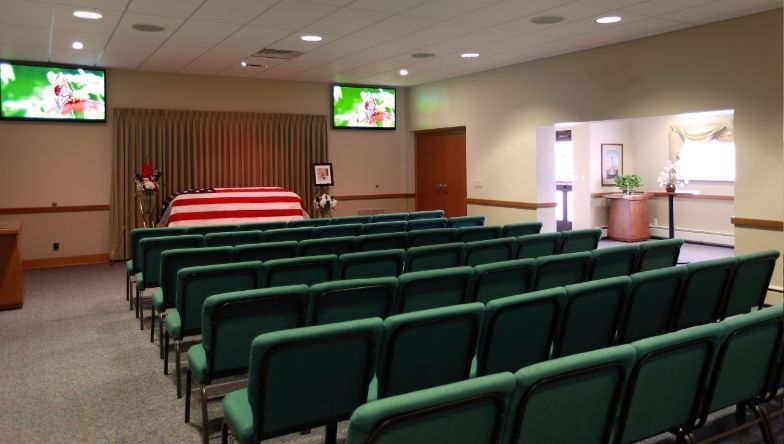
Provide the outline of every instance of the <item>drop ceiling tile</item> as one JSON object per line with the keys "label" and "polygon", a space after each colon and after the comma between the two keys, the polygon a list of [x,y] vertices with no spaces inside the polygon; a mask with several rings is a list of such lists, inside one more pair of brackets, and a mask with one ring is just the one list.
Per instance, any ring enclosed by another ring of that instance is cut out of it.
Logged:
{"label": "drop ceiling tile", "polygon": [[424,29],[437,23],[437,20],[431,19],[401,15],[397,15],[375,24],[371,27],[355,32],[355,36],[367,38],[376,38],[386,40],[393,40],[398,38]]}
{"label": "drop ceiling tile", "polygon": [[476,48],[479,52],[484,51],[494,52],[498,53],[503,52],[517,53],[525,48],[554,41],[560,39],[557,37],[541,34],[529,33],[518,37],[485,45],[480,46]]}
{"label": "drop ceiling tile", "polygon": [[337,10],[337,7],[333,6],[311,3],[298,0],[284,0],[268,10],[250,23],[251,26],[262,27],[268,27],[280,29],[298,30],[309,24],[314,22]]}
{"label": "drop ceiling tile", "polygon": [[51,61],[55,63],[62,63],[86,66],[94,66],[101,51],[84,50],[76,50],[69,48],[52,48]]}
{"label": "drop ceiling tile", "polygon": [[49,48],[49,30],[45,28],[39,28],[23,26],[19,26],[4,24],[0,24],[0,43],[16,44],[28,46],[40,46]]}
{"label": "drop ceiling tile", "polygon": [[484,45],[506,40],[515,37],[520,36],[520,32],[496,28],[487,28],[482,30],[450,39],[440,43],[439,46],[459,50],[469,49]]}
{"label": "drop ceiling tile", "polygon": [[594,32],[584,34],[579,36],[579,40],[585,40],[599,43],[610,44],[633,39],[640,38],[644,36],[667,32],[682,28],[684,24],[677,22],[655,18],[644,18],[634,22],[604,29]]}
{"label": "drop ceiling tile", "polygon": [[278,2],[278,0],[208,0],[193,14],[192,19],[225,23],[243,24],[247,23],[252,19],[265,11]]}
{"label": "drop ceiling tile", "polygon": [[336,6],[342,7],[352,3],[353,0],[307,0],[308,2]]}
{"label": "drop ceiling tile", "polygon": [[100,33],[111,34],[117,25],[122,15],[120,11],[106,10],[102,10],[103,18],[99,20],[91,20],[81,19],[73,16],[73,12],[79,9],[69,6],[60,5],[55,8],[54,27],[57,30],[73,31],[93,33]]}
{"label": "drop ceiling tile", "polygon": [[109,34],[99,34],[79,32],[59,30],[55,30],[53,34],[52,43],[52,48],[59,48],[72,49],[72,43],[75,41],[81,41],[84,45],[84,50],[93,51],[102,51],[109,39]]}
{"label": "drop ceiling tile", "polygon": [[566,38],[539,45],[533,46],[519,51],[518,54],[534,58],[544,58],[562,54],[574,52],[600,46],[598,43],[579,40],[575,39]]}
{"label": "drop ceiling tile", "polygon": [[119,11],[124,11],[130,0],[55,0],[57,5],[65,5],[76,6],[93,10],[102,11],[106,10]]}
{"label": "drop ceiling tile", "polygon": [[322,34],[323,40],[319,42],[306,42],[301,40],[299,32],[298,33],[290,34],[286,37],[266,46],[276,49],[305,52],[309,52],[331,43],[340,38],[339,36]]}
{"label": "drop ceiling tile", "polygon": [[[183,23],[182,19],[159,16],[137,14],[133,13],[125,13],[122,18],[107,46],[107,51],[119,51],[126,50],[136,52],[146,52],[149,54],[158,48],[165,40],[169,38],[178,27]],[[166,30],[159,32],[143,32],[132,29],[131,26],[138,23],[145,24],[150,24],[164,27]]]}
{"label": "drop ceiling tile", "polygon": [[686,22],[696,24],[701,24],[735,17],[762,11],[781,7],[781,1],[761,0],[744,0],[740,2],[736,0],[721,0],[692,8],[660,16],[660,18]]}
{"label": "drop ceiling tile", "polygon": [[428,0],[397,0],[393,1],[387,0],[357,0],[349,6],[355,8],[397,14],[423,4]]}
{"label": "drop ceiling tile", "polygon": [[364,28],[371,27],[376,23],[389,17],[389,14],[358,9],[348,8],[343,8],[309,25],[303,30],[307,32],[338,35],[347,35]]}
{"label": "drop ceiling tile", "polygon": [[50,27],[52,5],[50,4],[18,0],[0,0],[0,24],[46,28]]}
{"label": "drop ceiling tile", "polygon": [[239,29],[239,25],[223,23],[191,20],[188,20],[168,39],[184,43],[191,42],[207,42],[213,45],[222,41],[227,37]]}
{"label": "drop ceiling tile", "polygon": [[470,25],[446,21],[434,25],[422,30],[401,37],[397,40],[407,43],[418,43],[424,45],[430,45],[444,41],[479,30],[483,26],[475,25]]}
{"label": "drop ceiling tile", "polygon": [[[567,23],[592,16],[601,14],[607,11],[607,8],[602,8],[573,3],[546,10],[534,15],[511,21],[497,26],[506,29],[510,29],[525,32],[539,32],[545,29],[555,26],[560,26]],[[564,17],[564,21],[559,23],[551,24],[535,24],[530,21],[533,16],[557,16]]]}
{"label": "drop ceiling tile", "polygon": [[488,6],[498,2],[500,0],[430,0],[417,7],[412,8],[405,12],[406,15],[429,18],[440,20],[447,20]]}
{"label": "drop ceiling tile", "polygon": [[156,15],[179,18],[187,18],[202,4],[204,0],[167,0],[163,1],[159,0],[132,0],[127,11],[133,13]]}
{"label": "drop ceiling tile", "polygon": [[646,16],[657,16],[706,4],[716,0],[647,0],[633,5],[627,6],[622,8],[623,11]]}
{"label": "drop ceiling tile", "polygon": [[452,21],[461,23],[478,24],[485,26],[491,26],[510,21],[519,18],[537,14],[537,13],[547,10],[571,0],[533,0],[522,2],[518,0],[507,0],[452,19]]}
{"label": "drop ceiling tile", "polygon": [[251,77],[258,73],[256,70],[259,69],[267,69],[265,68],[244,68],[238,64],[234,64],[218,72],[216,75],[224,76],[239,77]]}
{"label": "drop ceiling tile", "polygon": [[[638,4],[646,0],[579,0],[578,3],[590,6],[600,7],[610,9],[617,9],[622,8],[633,5]],[[658,2],[662,0],[654,0]],[[674,0],[677,1],[682,1],[680,0]],[[671,0],[664,0],[669,1]],[[711,1],[713,0],[706,0]]]}
{"label": "drop ceiling tile", "polygon": [[147,51],[142,51],[116,50],[118,51],[105,51],[97,62],[98,66],[110,68],[129,69],[136,69],[145,61],[149,54]]}
{"label": "drop ceiling tile", "polygon": [[234,47],[223,44],[221,44],[206,52],[181,69],[180,72],[194,74],[214,74],[232,65],[239,65],[240,61],[247,57],[251,52],[241,47]]}
{"label": "drop ceiling tile", "polygon": [[291,34],[292,31],[269,28],[264,28],[245,26],[224,40],[221,44],[229,47],[238,48],[243,48],[245,52],[250,53],[255,52]]}
{"label": "drop ceiling tile", "polygon": [[633,26],[634,23],[642,17],[624,13],[622,22],[610,24],[602,24],[596,23],[594,16],[573,21],[560,25],[553,26],[541,31],[542,34],[550,35],[558,37],[574,37],[588,33],[596,32],[621,26]]}
{"label": "drop ceiling tile", "polygon": [[44,62],[48,60],[48,46],[37,46],[21,44],[16,44],[5,42],[0,40],[0,58],[11,60],[23,60],[40,62]]}

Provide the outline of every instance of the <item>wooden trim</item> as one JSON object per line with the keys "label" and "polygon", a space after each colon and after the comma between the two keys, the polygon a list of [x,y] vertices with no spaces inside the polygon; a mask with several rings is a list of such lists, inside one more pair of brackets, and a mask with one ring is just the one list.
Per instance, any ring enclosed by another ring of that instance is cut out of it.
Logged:
{"label": "wooden trim", "polygon": [[396,194],[385,194],[363,195],[334,196],[339,201],[368,200],[390,199],[415,198],[415,193],[398,193]]}
{"label": "wooden trim", "polygon": [[29,214],[52,213],[88,212],[99,211],[109,211],[110,207],[107,203],[107,205],[93,205],[71,206],[30,207],[0,208],[0,215],[15,214]]}
{"label": "wooden trim", "polygon": [[108,253],[102,253],[98,254],[94,254],[78,256],[62,257],[45,258],[22,260],[22,266],[26,271],[27,269],[48,268],[90,264],[107,263],[109,262],[109,257]]}
{"label": "wooden trim", "polygon": [[496,200],[472,198],[466,198],[466,204],[489,206],[513,208],[526,209],[553,208],[558,205],[554,202],[524,202],[510,201]]}
{"label": "wooden trim", "polygon": [[5,235],[18,234],[21,230],[21,225],[22,225],[20,221],[0,221],[0,235]]}
{"label": "wooden trim", "polygon": [[731,223],[736,226],[740,226],[752,228],[758,228],[778,230],[779,231],[784,230],[784,221],[777,220],[759,219],[733,216],[731,219]]}
{"label": "wooden trim", "polygon": [[466,134],[466,126],[454,126],[456,127],[434,128],[435,129],[418,130],[414,131],[414,135],[435,133],[440,134]]}
{"label": "wooden trim", "polygon": [[[713,200],[734,201],[734,195],[725,195],[703,194],[676,194],[675,197],[679,199],[682,198],[694,199],[703,200]],[[591,198],[603,198],[604,195],[609,194],[613,194],[613,192],[599,192],[595,193],[591,193]],[[645,192],[655,197],[667,197],[669,193],[663,192]]]}

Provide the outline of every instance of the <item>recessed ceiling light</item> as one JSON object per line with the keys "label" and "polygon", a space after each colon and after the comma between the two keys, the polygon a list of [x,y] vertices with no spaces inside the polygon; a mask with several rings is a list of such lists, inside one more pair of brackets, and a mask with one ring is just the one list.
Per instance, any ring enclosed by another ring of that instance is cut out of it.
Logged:
{"label": "recessed ceiling light", "polygon": [[420,59],[431,58],[435,56],[435,54],[431,53],[413,53],[410,55],[414,58]]}
{"label": "recessed ceiling light", "polygon": [[245,61],[241,61],[241,63],[240,63],[242,67],[246,67],[247,66],[247,62]]}
{"label": "recessed ceiling light", "polygon": [[564,17],[558,16],[537,16],[530,19],[531,22],[535,24],[551,24],[558,23],[564,21]]}
{"label": "recessed ceiling light", "polygon": [[462,53],[461,56],[463,58],[475,58],[479,57],[479,53]]}
{"label": "recessed ceiling light", "polygon": [[73,12],[73,16],[84,19],[91,19],[95,20],[100,19],[104,16],[101,13],[93,11],[88,11],[78,10]]}
{"label": "recessed ceiling light", "polygon": [[135,24],[131,25],[131,28],[138,31],[147,32],[160,32],[165,30],[166,28],[157,25],[138,23],[140,24]]}
{"label": "recessed ceiling light", "polygon": [[78,41],[74,41],[72,44],[72,48],[78,50],[83,49],[84,45],[83,43]]}
{"label": "recessed ceiling light", "polygon": [[601,17],[596,19],[595,22],[601,24],[608,24],[620,22],[623,18],[619,16],[604,16],[606,17]]}
{"label": "recessed ceiling light", "polygon": [[409,73],[410,72],[406,69],[400,69],[399,72],[400,75],[403,76],[407,76]]}
{"label": "recessed ceiling light", "polygon": [[300,36],[300,39],[307,42],[318,42],[323,40],[323,37],[319,35],[304,35]]}

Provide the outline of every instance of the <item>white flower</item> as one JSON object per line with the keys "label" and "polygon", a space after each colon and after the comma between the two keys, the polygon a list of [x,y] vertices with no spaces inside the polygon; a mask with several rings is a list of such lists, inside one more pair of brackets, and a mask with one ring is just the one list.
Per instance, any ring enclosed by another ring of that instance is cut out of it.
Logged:
{"label": "white flower", "polygon": [[153,182],[147,179],[145,179],[143,183],[143,187],[148,190],[153,190],[156,188],[156,184]]}
{"label": "white flower", "polygon": [[330,195],[326,194],[321,194],[323,195],[318,195],[314,198],[314,202],[318,208],[323,209],[332,209],[336,208],[337,204],[337,199]]}

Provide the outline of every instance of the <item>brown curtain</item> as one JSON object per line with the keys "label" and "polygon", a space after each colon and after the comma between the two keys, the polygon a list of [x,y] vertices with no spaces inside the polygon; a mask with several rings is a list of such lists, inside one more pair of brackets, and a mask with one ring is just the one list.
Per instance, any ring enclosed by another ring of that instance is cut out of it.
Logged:
{"label": "brown curtain", "polygon": [[322,115],[265,114],[261,113],[173,110],[127,109],[113,109],[113,143],[110,224],[110,255],[114,260],[128,257],[127,247],[128,231],[136,225],[134,174],[141,171],[142,163],[148,161],[163,173],[161,190],[158,194],[158,207],[163,198],[173,192],[195,187],[225,187],[282,186],[300,195],[310,211],[314,194],[311,163],[328,161],[327,136],[327,117]]}

